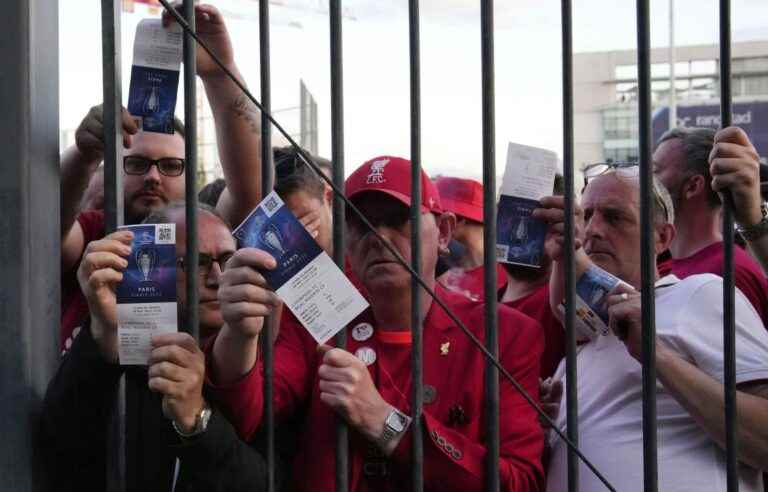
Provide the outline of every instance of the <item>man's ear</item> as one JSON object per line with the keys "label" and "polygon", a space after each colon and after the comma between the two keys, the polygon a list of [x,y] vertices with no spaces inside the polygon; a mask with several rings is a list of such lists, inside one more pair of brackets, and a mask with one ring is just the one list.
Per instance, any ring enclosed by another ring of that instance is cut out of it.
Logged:
{"label": "man's ear", "polygon": [[326,205],[330,208],[332,208],[333,204],[333,189],[326,183],[324,183],[324,198]]}
{"label": "man's ear", "polygon": [[675,236],[676,232],[674,225],[668,223],[664,224],[659,224],[655,225],[655,253],[658,255],[667,250],[668,250]]}
{"label": "man's ear", "polygon": [[445,212],[439,215],[436,215],[436,221],[439,233],[438,244],[441,250],[447,249],[449,243],[453,237],[453,234],[456,227],[456,217],[453,213]]}
{"label": "man's ear", "polygon": [[704,176],[700,175],[695,175],[688,178],[683,185],[683,196],[688,199],[703,193],[705,196],[707,191]]}

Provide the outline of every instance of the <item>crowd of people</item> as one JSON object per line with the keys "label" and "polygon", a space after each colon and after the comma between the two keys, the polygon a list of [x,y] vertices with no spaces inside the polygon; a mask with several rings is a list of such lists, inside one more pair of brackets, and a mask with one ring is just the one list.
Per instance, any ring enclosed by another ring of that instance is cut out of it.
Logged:
{"label": "crowd of people", "polygon": [[[371,306],[346,326],[350,335],[345,348],[317,344],[267,284],[263,273],[278,266],[267,251],[237,247],[232,231],[262,199],[260,113],[202,49],[197,51],[197,69],[213,111],[224,178],[203,187],[197,212],[198,278],[185,274],[184,127],[178,120],[172,135],[140,131],[130,113],[122,111],[124,223],[176,224],[177,286],[180,325],[184,324],[185,283],[197,282],[200,341],[183,332],[154,335],[148,366],[121,366],[118,354],[116,289],[131,253],[131,231],[106,232],[103,208],[103,132],[101,107],[93,107],[77,129],[76,144],[62,155],[62,264],[61,363],[47,390],[42,416],[41,451],[58,490],[105,490],[115,398],[124,375],[126,395],[126,491],[258,491],[266,488],[263,343],[274,343],[275,476],[279,490],[335,491],[336,422],[340,419],[349,424],[349,485],[355,492],[408,490],[411,464],[411,275],[381,243],[386,240],[406,261],[411,261],[411,162],[384,154],[361,164],[346,180],[344,193],[379,234],[379,238],[347,207],[345,221],[345,272]],[[659,490],[669,491],[721,491],[725,489],[722,202],[730,201],[745,248],[737,247],[734,256],[738,452],[740,490],[762,492],[768,463],[768,214],[760,194],[760,159],[745,132],[732,127],[719,130],[674,128],[661,137],[654,153],[653,244],[656,252],[655,275]],[[575,206],[574,264],[577,277],[595,266],[623,281],[608,296],[609,334],[577,341],[579,448],[617,490],[642,490],[641,241],[639,166],[627,162],[586,167],[584,188]],[[429,295],[420,304],[423,340],[423,475],[426,490],[483,491],[487,450],[484,356]],[[498,262],[498,361],[566,433],[565,335],[562,323],[565,200],[561,177],[533,214],[549,226],[540,268]],[[420,237],[423,280],[478,339],[484,341],[483,229],[482,185],[470,179],[443,176],[433,180],[422,171]],[[562,491],[568,488],[567,446],[507,379],[501,378],[499,392],[499,483],[504,491]],[[274,148],[275,191],[325,252],[332,254],[333,191],[301,157],[297,148]],[[210,5],[195,6],[198,32],[232,73],[239,74],[222,14]],[[603,490],[603,484],[582,464],[577,477],[581,491]],[[267,315],[277,321],[272,340],[260,340]],[[333,163],[312,155],[320,170],[330,176]]]}

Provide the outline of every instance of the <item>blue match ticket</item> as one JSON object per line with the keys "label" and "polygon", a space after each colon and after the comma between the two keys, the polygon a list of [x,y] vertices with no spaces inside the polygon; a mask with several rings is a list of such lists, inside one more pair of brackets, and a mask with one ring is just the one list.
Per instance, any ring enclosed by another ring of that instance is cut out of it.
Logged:
{"label": "blue match ticket", "polygon": [[509,143],[507,160],[498,207],[497,220],[497,240],[496,247],[497,261],[540,268],[547,230],[546,223],[531,216],[533,210],[538,207],[540,198],[553,194],[554,179],[557,168],[557,157],[554,152],[524,145]]}
{"label": "blue match ticket", "polygon": [[[609,332],[609,319],[607,301],[609,293],[622,281],[617,277],[592,264],[588,270],[581,275],[576,284],[576,294],[575,298],[576,310],[576,327],[581,339],[594,339],[600,336],[606,336]],[[560,311],[564,313],[564,305],[560,304]]]}
{"label": "blue match ticket", "polygon": [[318,343],[325,343],[339,331],[368,307],[368,303],[332,260],[317,244],[276,193],[272,192],[265,198],[233,233],[240,247],[252,247],[266,251],[274,257],[278,265],[275,269],[261,271],[270,286]]}
{"label": "blue match ticket", "polygon": [[173,122],[178,91],[179,73],[183,50],[182,45],[183,38],[180,26],[173,24],[168,27],[163,27],[160,19],[145,19],[140,22],[137,28],[134,45],[134,54],[129,92],[128,111],[139,120],[141,129],[145,131],[174,134]]}
{"label": "blue match ticket", "polygon": [[177,331],[176,254],[175,224],[142,224],[120,227],[132,231],[134,235],[127,267],[123,274],[123,279],[116,287],[119,352],[119,357],[121,365],[147,365],[151,348],[150,340],[152,335]]}

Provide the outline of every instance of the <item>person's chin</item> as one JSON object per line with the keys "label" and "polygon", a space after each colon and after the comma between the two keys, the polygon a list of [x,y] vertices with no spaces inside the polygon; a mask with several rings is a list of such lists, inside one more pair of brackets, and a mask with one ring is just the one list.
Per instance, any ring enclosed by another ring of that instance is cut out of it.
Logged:
{"label": "person's chin", "polygon": [[604,270],[615,275],[615,271],[617,266],[616,263],[615,258],[611,255],[607,253],[590,253],[589,256],[593,263]]}

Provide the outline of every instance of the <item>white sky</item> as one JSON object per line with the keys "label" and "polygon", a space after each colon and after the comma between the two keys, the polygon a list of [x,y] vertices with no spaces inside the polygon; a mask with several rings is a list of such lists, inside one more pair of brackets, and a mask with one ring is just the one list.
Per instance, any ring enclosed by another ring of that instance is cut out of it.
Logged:
{"label": "white sky", "polygon": [[[479,4],[477,0],[421,0],[422,74],[422,162],[429,173],[481,177],[481,93]],[[407,0],[347,0],[343,4],[349,15],[343,25],[345,148],[347,174],[368,158],[383,154],[408,156],[410,152]],[[496,30],[495,34],[497,170],[501,176],[508,140],[548,148],[561,154],[562,144],[560,62],[560,0],[506,0],[496,2]],[[298,79],[303,78],[319,104],[320,154],[330,156],[330,100],[328,18],[322,11],[328,0],[282,0],[285,6],[273,6],[271,31],[273,108],[298,106]],[[101,101],[100,12],[96,0],[69,0],[60,4],[61,127],[75,128],[89,107]],[[574,51],[606,51],[635,48],[635,2],[631,0],[578,0],[574,9]],[[235,45],[236,59],[253,93],[258,97],[259,69],[257,3],[249,0],[209,0],[224,11],[241,17],[227,20]],[[717,0],[675,0],[677,45],[715,43],[717,39]],[[768,39],[768,3],[764,0],[732,0],[734,40]],[[139,4],[135,14],[123,14],[123,94],[126,100],[134,27],[146,10]],[[668,0],[651,0],[653,47],[668,44]],[[184,111],[180,92],[177,110]]]}

